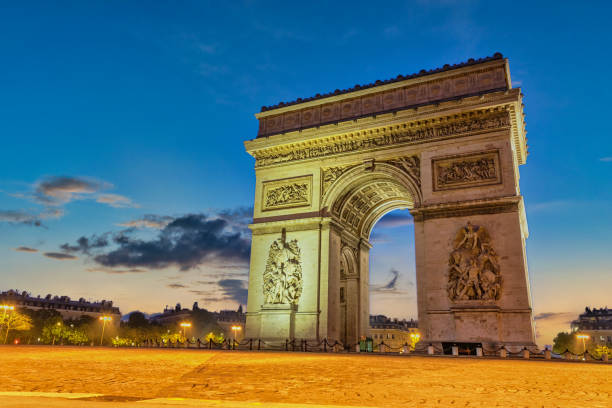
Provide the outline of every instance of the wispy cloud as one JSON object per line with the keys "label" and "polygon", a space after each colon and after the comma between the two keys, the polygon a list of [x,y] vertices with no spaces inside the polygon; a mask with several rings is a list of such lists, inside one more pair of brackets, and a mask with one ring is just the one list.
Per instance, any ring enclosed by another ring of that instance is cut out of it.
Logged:
{"label": "wispy cloud", "polygon": [[243,231],[247,229],[244,223],[244,210],[223,211],[220,215],[190,214],[175,218],[165,226],[151,239],[142,239],[136,236],[133,230],[127,230],[115,233],[108,233],[79,238],[75,244],[65,244],[60,246],[65,253],[81,253],[86,255],[97,264],[106,268],[134,268],[161,269],[174,266],[185,272],[203,265],[217,269],[227,266],[241,265],[244,269],[248,263],[250,252],[250,239]]}
{"label": "wispy cloud", "polygon": [[112,207],[119,208],[124,208],[129,207],[136,208],[140,206],[127,197],[121,195],[115,194],[102,194],[97,197],[96,202],[107,204]]}
{"label": "wispy cloud", "polygon": [[234,279],[223,279],[218,282],[218,284],[224,297],[229,300],[233,300],[241,304],[247,304],[247,295],[248,291],[246,281],[242,280]]}
{"label": "wispy cloud", "polygon": [[139,207],[131,199],[122,195],[111,193],[102,192],[114,188],[113,184],[108,182],[88,177],[74,176],[50,176],[42,179],[35,183],[30,191],[10,193],[11,196],[18,198],[25,199],[46,207],[48,212],[63,206],[73,201],[82,200],[94,200],[97,202],[118,208],[121,207]]}
{"label": "wispy cloud", "polygon": [[35,186],[34,199],[45,205],[62,205],[74,200],[81,199],[98,191],[112,187],[111,184],[93,179],[83,177],[53,176],[39,181]]}
{"label": "wispy cloud", "polygon": [[171,283],[166,285],[168,288],[177,289],[184,288],[188,287],[186,285],[175,283]]}
{"label": "wispy cloud", "polygon": [[54,252],[46,252],[42,254],[46,257],[58,260],[73,260],[78,259],[76,256],[64,253]]}
{"label": "wispy cloud", "polygon": [[556,210],[569,208],[575,204],[572,200],[553,200],[552,201],[542,202],[538,203],[528,204],[526,206],[527,211],[532,213],[537,212]]}
{"label": "wispy cloud", "polygon": [[48,209],[38,213],[22,210],[0,210],[0,222],[5,222],[13,224],[20,224],[39,227],[44,227],[43,220],[48,219],[60,218],[64,213],[64,211],[60,209]]}
{"label": "wispy cloud", "polygon": [[148,214],[139,219],[127,221],[117,225],[132,228],[143,228],[162,229],[175,219],[174,217],[168,216],[163,216],[151,214]]}
{"label": "wispy cloud", "polygon": [[370,286],[370,292],[382,292],[386,293],[395,291],[399,288],[397,287],[399,276],[400,278],[400,273],[396,268],[391,268],[389,272],[390,272],[391,276],[390,280],[386,283],[381,285],[377,285],[375,284]]}
{"label": "wispy cloud", "polygon": [[23,246],[19,246],[21,247],[13,248],[14,251],[22,252],[33,253],[38,252],[38,250],[34,248]]}
{"label": "wispy cloud", "polygon": [[124,274],[143,273],[148,271],[146,269],[138,268],[118,269],[108,268],[87,268],[86,270],[89,272],[100,272],[110,274]]}
{"label": "wispy cloud", "polygon": [[376,228],[394,228],[402,226],[413,225],[413,217],[407,212],[392,212],[382,217],[376,224]]}
{"label": "wispy cloud", "polygon": [[567,323],[569,323],[577,316],[573,313],[569,312],[543,312],[535,315],[533,320],[538,320],[542,321],[547,320],[558,320],[560,319],[567,320]]}
{"label": "wispy cloud", "polygon": [[599,159],[599,161],[604,162],[612,162],[612,156],[607,156],[609,157],[603,157]]}

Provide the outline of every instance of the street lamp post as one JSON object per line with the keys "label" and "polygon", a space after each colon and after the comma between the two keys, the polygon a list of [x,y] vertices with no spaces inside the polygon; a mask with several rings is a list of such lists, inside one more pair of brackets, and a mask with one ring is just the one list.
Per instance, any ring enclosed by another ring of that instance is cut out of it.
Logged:
{"label": "street lamp post", "polygon": [[4,344],[6,344],[10,328],[10,324],[9,320],[6,319],[7,312],[8,311],[12,311],[14,310],[14,306],[10,305],[0,305],[0,308],[3,309],[3,322],[6,320],[7,324],[6,331],[4,342]]}
{"label": "street lamp post", "polygon": [[100,346],[102,345],[103,341],[104,332],[106,323],[111,321],[112,319],[112,317],[108,316],[102,316],[98,318],[100,319],[99,320],[103,322],[101,337],[100,342]]}
{"label": "street lamp post", "polygon": [[[589,335],[583,334],[578,334],[575,336],[579,339],[582,339],[583,345],[583,355],[586,351],[585,340],[589,338]],[[584,359],[584,356],[583,357]]]}
{"label": "street lamp post", "polygon": [[238,330],[239,332],[242,328],[241,326],[235,325],[231,327],[232,331],[233,331],[234,343],[236,342],[237,332]]}
{"label": "street lamp post", "polygon": [[187,340],[186,331],[186,330],[192,326],[193,325],[189,322],[182,322],[181,324],[180,322],[180,327],[184,328],[183,329],[183,335]]}
{"label": "street lamp post", "polygon": [[[52,342],[52,347],[55,343],[55,333],[56,332],[52,331],[53,335]],[[56,326],[60,327],[62,324],[61,322],[57,322],[56,325]]]}

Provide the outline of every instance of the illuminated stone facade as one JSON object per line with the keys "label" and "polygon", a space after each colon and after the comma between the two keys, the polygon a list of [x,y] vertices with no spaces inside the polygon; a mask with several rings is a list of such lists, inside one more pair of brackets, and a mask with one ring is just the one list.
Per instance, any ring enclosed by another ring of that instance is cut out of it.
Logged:
{"label": "illuminated stone facade", "polygon": [[520,88],[512,88],[507,60],[498,54],[492,57],[355,88],[262,109],[256,116],[260,124],[258,137],[245,143],[246,149],[255,159],[256,185],[246,330],[246,337],[283,341],[287,339],[326,339],[354,343],[368,332],[369,312],[369,235],[377,220],[391,210],[408,208],[414,216],[419,330],[425,343],[476,342],[491,345],[535,345],[524,243],[528,233],[519,181],[519,166],[526,162],[527,150]]}

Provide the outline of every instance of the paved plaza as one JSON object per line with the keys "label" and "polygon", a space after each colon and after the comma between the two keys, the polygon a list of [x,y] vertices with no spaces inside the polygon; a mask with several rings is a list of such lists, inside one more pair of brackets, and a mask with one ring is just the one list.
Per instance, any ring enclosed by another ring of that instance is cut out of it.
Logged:
{"label": "paved plaza", "polygon": [[0,346],[0,406],[10,408],[35,406],[56,407],[121,407],[125,406],[156,407],[186,406],[217,407],[336,407],[340,406],[389,407],[612,407],[612,365],[577,362],[542,361],[351,354],[142,349],[81,348],[75,347]]}

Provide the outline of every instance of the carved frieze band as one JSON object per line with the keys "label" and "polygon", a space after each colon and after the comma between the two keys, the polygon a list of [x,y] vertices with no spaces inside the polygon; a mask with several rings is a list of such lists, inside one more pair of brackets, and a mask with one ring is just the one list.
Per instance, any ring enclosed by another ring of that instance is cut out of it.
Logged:
{"label": "carved frieze band", "polygon": [[312,175],[304,176],[279,180],[267,181],[263,183],[262,211],[305,206],[310,206],[312,199]]}
{"label": "carved frieze band", "polygon": [[436,158],[432,159],[433,190],[438,191],[479,186],[498,184],[502,182],[501,177],[499,151],[493,150],[485,152],[441,158]]}
{"label": "carved frieze band", "polygon": [[263,166],[294,161],[325,157],[338,154],[364,150],[376,149],[399,144],[407,144],[458,136],[474,132],[487,131],[511,127],[508,111],[502,110],[493,112],[474,112],[466,116],[462,115],[434,121],[426,121],[381,129],[375,132],[365,131],[361,133],[356,137],[347,138],[341,141],[329,142],[315,146],[302,148],[290,145],[286,150],[262,150],[254,152],[257,166]]}

